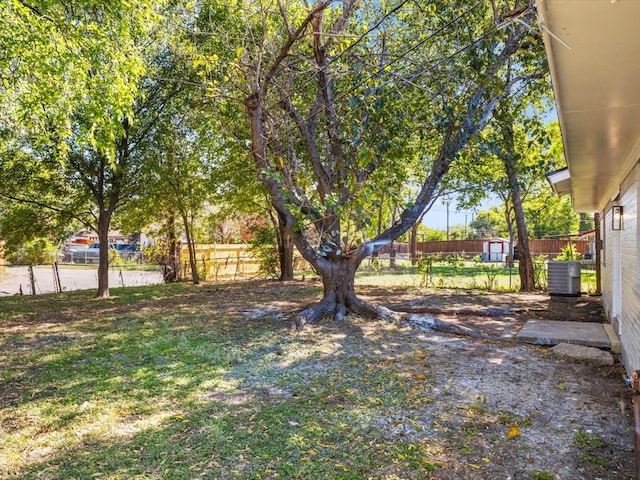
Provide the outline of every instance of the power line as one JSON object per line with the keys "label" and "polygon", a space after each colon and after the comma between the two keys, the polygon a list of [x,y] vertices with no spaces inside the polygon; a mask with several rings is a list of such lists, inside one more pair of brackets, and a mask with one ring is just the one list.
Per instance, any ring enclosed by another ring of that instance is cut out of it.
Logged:
{"label": "power line", "polygon": [[[384,66],[379,68],[373,73],[363,80],[342,94],[334,98],[332,104],[336,104],[339,101],[345,98],[377,75],[381,73],[390,65],[406,57],[412,52],[467,15],[480,5],[482,4],[482,0],[480,0],[460,15],[439,28],[428,36],[415,44],[406,50],[399,56]],[[432,71],[435,67],[444,62],[452,59],[486,39],[490,37],[505,26],[499,25],[456,50],[452,53],[435,60],[427,67],[413,74],[412,78],[416,78]],[[305,122],[309,122],[311,119],[328,110],[329,105],[324,105],[305,117]],[[292,126],[285,129],[282,133],[288,135],[298,127]],[[425,91],[423,87],[417,86],[416,87]],[[271,142],[267,137],[267,143]],[[435,98],[435,94],[430,98]]]}
{"label": "power line", "polygon": [[[301,92],[306,84],[313,82],[316,75],[321,72],[325,72],[331,65],[335,63],[364,40],[372,32],[376,30],[390,17],[401,9],[404,5],[411,0],[402,0],[402,1],[385,14],[362,34],[358,36],[356,40],[348,46],[336,56],[329,59],[326,66],[321,68],[318,70],[312,69],[310,78],[306,81],[298,88],[291,92],[293,94]],[[267,108],[271,108],[279,104],[277,102]]]}
{"label": "power line", "polygon": [[[484,2],[480,0],[458,16],[437,29],[429,35],[410,47],[401,54],[396,57],[383,66],[378,68],[364,79],[339,96],[334,98],[332,104],[334,104],[350,95],[358,89],[384,71],[390,66],[405,58],[411,53],[466,16]],[[453,58],[498,31],[496,28],[455,51],[451,54],[440,58],[432,62],[430,66],[414,74],[413,78],[424,75],[442,62]],[[329,105],[323,105],[320,109],[305,117],[306,122],[328,110]],[[295,127],[286,128],[284,133],[288,134],[293,131]],[[301,91],[301,89],[297,89],[294,93]],[[276,102],[272,107],[278,104]]]}

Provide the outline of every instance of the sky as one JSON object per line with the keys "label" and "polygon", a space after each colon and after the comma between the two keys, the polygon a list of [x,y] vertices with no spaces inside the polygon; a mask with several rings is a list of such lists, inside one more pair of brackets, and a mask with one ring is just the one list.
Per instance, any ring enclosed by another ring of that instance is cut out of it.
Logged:
{"label": "sky", "polygon": [[[487,200],[482,204],[474,209],[458,209],[454,198],[449,200],[449,226],[460,226],[469,225],[477,212],[487,210],[493,206],[500,206],[500,201],[494,198]],[[446,230],[447,222],[447,208],[441,199],[429,210],[422,223],[430,228],[442,230]],[[543,118],[547,123],[558,120],[555,104],[553,104],[549,111],[543,114]]]}
{"label": "sky", "polygon": [[[449,221],[449,226],[464,226],[466,221],[467,226],[471,223],[476,213],[480,211],[487,210],[491,207],[499,205],[499,200],[488,200],[475,209],[458,209],[454,199],[450,199],[448,211]],[[447,208],[440,198],[424,217],[423,224],[428,227],[433,229],[446,230],[447,222]]]}

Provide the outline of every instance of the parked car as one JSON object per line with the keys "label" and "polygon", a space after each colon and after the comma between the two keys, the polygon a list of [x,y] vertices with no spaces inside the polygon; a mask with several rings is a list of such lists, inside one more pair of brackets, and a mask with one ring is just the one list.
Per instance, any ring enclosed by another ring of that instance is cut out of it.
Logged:
{"label": "parked car", "polygon": [[118,252],[121,258],[127,260],[133,260],[137,261],[141,258],[142,253],[141,249],[139,245],[134,243],[117,243],[114,247]]}

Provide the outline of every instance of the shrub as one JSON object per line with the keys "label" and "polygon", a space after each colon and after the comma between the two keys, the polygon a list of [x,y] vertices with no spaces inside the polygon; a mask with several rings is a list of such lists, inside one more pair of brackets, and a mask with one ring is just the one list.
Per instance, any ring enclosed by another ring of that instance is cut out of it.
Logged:
{"label": "shrub", "polygon": [[252,237],[249,241],[249,246],[248,251],[259,260],[259,275],[274,278],[278,278],[280,268],[279,259],[279,255],[277,247],[274,229],[265,225],[254,225],[250,227]]}
{"label": "shrub", "polygon": [[478,255],[473,257],[474,266],[480,268],[485,274],[487,278],[485,284],[486,288],[490,291],[494,290],[496,283],[496,279],[500,271],[494,263],[487,262],[483,262],[480,256]]}
{"label": "shrub", "polygon": [[421,276],[421,286],[428,286],[428,285],[432,278],[433,272],[433,267],[438,258],[439,257],[427,255],[420,258],[417,263],[416,267],[418,272]]}
{"label": "shrub", "polygon": [[547,257],[543,255],[539,255],[532,258],[533,267],[534,287],[537,289],[543,290],[547,288],[548,282],[546,265],[547,261]]}
{"label": "shrub", "polygon": [[178,278],[178,265],[176,265],[177,257],[174,251],[172,253],[171,242],[167,240],[159,240],[154,244],[146,246],[143,250],[143,258],[148,262],[162,267],[164,280],[166,282],[176,281]]}
{"label": "shrub", "polygon": [[578,260],[582,257],[578,252],[574,243],[568,243],[561,249],[561,253],[554,259],[560,261],[570,261]]}
{"label": "shrub", "polygon": [[52,243],[49,239],[43,238],[36,238],[21,245],[16,251],[12,252],[7,255],[7,260],[15,264],[25,264],[29,263],[38,264],[51,264],[57,260],[58,253],[58,247]]}

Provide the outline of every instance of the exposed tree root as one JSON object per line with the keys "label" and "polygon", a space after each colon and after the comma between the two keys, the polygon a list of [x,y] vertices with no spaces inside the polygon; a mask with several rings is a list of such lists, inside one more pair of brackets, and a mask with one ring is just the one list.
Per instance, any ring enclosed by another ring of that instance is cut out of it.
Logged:
{"label": "exposed tree root", "polygon": [[482,339],[490,339],[494,338],[471,328],[459,325],[431,316],[401,313],[389,309],[383,306],[370,303],[353,297],[348,306],[326,298],[318,303],[302,310],[294,317],[292,324],[292,331],[297,332],[303,329],[304,325],[318,322],[324,318],[332,318],[337,321],[343,321],[350,315],[356,316],[373,320],[380,320],[400,324],[406,322],[413,328],[433,331]]}
{"label": "exposed tree root", "polygon": [[511,315],[528,311],[535,311],[525,308],[519,308],[505,309],[497,307],[463,308],[459,308],[449,309],[438,307],[419,305],[393,305],[392,308],[397,311],[412,314],[428,314],[432,315],[439,314],[454,313],[458,315],[470,315],[494,317],[505,315]]}
{"label": "exposed tree root", "polygon": [[452,334],[467,336],[474,338],[478,338],[489,339],[494,338],[470,328],[452,323],[430,316],[424,316],[409,314],[404,319],[414,328],[418,328],[424,330],[429,330]]}
{"label": "exposed tree root", "polygon": [[352,315],[373,320],[379,320],[400,323],[402,319],[403,315],[393,311],[383,306],[374,304],[361,300],[354,296],[351,296],[348,302],[340,303],[330,297],[326,297],[318,303],[301,310],[293,319],[292,326],[292,331],[301,331],[305,324],[310,324],[318,322],[324,318],[332,318],[337,321],[343,321]]}

